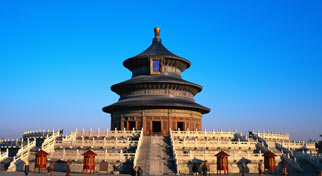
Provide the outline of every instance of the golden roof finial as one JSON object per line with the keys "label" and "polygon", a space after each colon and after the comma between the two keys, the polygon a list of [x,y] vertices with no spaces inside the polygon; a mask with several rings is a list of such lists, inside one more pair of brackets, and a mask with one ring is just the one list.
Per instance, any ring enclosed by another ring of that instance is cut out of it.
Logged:
{"label": "golden roof finial", "polygon": [[159,36],[160,32],[160,28],[159,27],[155,27],[154,30],[155,34],[155,38],[161,38]]}

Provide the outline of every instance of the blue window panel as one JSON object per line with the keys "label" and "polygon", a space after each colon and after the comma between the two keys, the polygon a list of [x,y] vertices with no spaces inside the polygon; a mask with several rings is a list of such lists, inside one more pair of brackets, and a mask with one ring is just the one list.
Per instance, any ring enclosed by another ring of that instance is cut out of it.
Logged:
{"label": "blue window panel", "polygon": [[160,72],[160,60],[153,60],[153,72]]}

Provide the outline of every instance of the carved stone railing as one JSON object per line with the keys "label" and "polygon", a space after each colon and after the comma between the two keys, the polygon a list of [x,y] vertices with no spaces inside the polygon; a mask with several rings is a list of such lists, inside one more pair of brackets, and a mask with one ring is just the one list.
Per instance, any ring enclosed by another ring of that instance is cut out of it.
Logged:
{"label": "carved stone railing", "polygon": [[[46,132],[46,130],[35,130],[25,131],[23,134],[23,138],[45,138],[47,136],[51,136],[54,132],[54,130],[50,131],[49,128]],[[60,131],[59,129],[58,131]]]}
{"label": "carved stone railing", "polygon": [[172,150],[173,154],[173,157],[175,161],[176,165],[175,167],[176,173],[177,176],[179,174],[178,167],[179,163],[177,162],[179,162],[177,154],[175,149],[175,145],[173,137],[173,132],[170,128],[170,140],[172,148],[173,152]]}
{"label": "carved stone railing", "polygon": [[55,146],[58,147],[64,148],[67,147],[73,148],[74,147],[81,147],[79,148],[88,147],[93,147],[91,148],[97,147],[101,147],[105,148],[110,147],[116,147],[114,148],[121,147],[129,147],[136,146],[138,142],[139,141],[133,141],[128,139],[130,138],[122,139],[116,139],[118,138],[106,140],[106,138],[102,139],[96,139],[94,138],[90,139],[86,139],[86,140],[84,138],[80,139],[67,141],[64,141],[60,143],[56,143]]}
{"label": "carved stone railing", "polygon": [[96,138],[103,137],[110,137],[108,136],[115,137],[133,137],[137,135],[140,135],[141,131],[139,130],[117,130],[109,131],[107,128],[105,131],[101,131],[99,128],[97,131],[93,131],[91,128],[89,131],[85,131],[83,128],[80,132],[77,128],[75,131],[71,131],[70,134],[65,136],[62,141],[65,142],[70,141],[74,141],[79,137],[98,137]]}
{"label": "carved stone railing", "polygon": [[308,154],[303,151],[303,153],[298,152],[294,153],[297,159],[301,159],[306,161],[320,170],[322,170],[322,163],[321,165],[320,160],[322,160],[322,155],[318,153],[314,154],[312,153]]}
{"label": "carved stone railing", "polygon": [[71,135],[73,135],[76,137],[104,137],[111,136],[116,137],[120,136],[125,137],[130,137],[135,135],[139,135],[141,132],[140,130],[120,130],[114,129],[116,130],[111,130],[105,129],[107,130],[101,131],[98,127],[97,131],[93,131],[92,128],[88,131],[85,131],[83,128],[80,132],[77,128],[74,132],[71,132]]}
{"label": "carved stone railing", "polygon": [[[182,163],[182,161],[186,162],[190,161],[195,158],[199,159],[200,160],[206,160],[209,162],[216,163],[217,161],[217,156],[214,155],[220,152],[220,150],[211,152],[205,150],[201,153],[194,153],[194,151],[192,149],[190,152],[185,154],[183,153],[177,153],[177,157]],[[246,158],[250,160],[254,163],[258,163],[262,160],[263,162],[264,158],[262,154],[263,153],[255,153],[255,154],[251,152],[245,153],[241,153],[243,154],[234,151],[236,150],[229,151],[231,152],[225,151],[230,155],[229,157],[229,161],[232,162],[241,160],[242,158]],[[277,157],[277,162],[279,161]]]}
{"label": "carved stone railing", "polygon": [[276,146],[274,147],[285,154],[289,155],[290,158],[293,159],[295,158],[294,153],[289,149],[284,147],[280,144],[279,143],[275,143]]}
{"label": "carved stone railing", "polygon": [[294,150],[304,148],[315,151],[316,149],[315,142],[311,142],[299,141],[277,141],[276,143],[280,144],[281,146],[285,148]]}
{"label": "carved stone railing", "polygon": [[[118,160],[123,163],[124,162],[128,161],[132,162],[134,161],[135,153],[123,153],[122,149],[118,152],[112,152],[112,153],[105,149],[105,150],[99,149],[101,150],[96,150],[92,149],[92,151],[96,153],[98,155],[95,157],[95,161],[97,162],[106,161],[116,161]],[[55,152],[50,155],[50,158],[56,160],[54,159],[66,161],[68,160],[83,161],[84,157],[82,154],[84,153],[84,151],[79,149],[73,150],[69,150],[64,149],[60,150],[55,150]]]}
{"label": "carved stone railing", "polygon": [[259,136],[258,134],[259,132],[257,134],[255,133],[250,134],[250,136],[248,137],[252,138],[261,144],[263,145],[261,146],[267,149],[269,147],[265,139]]}
{"label": "carved stone railing", "polygon": [[9,150],[7,147],[6,152],[0,154],[0,162],[1,162],[9,157]]}
{"label": "carved stone railing", "polygon": [[243,150],[241,149],[247,150],[251,149],[255,149],[256,147],[257,142],[241,141],[234,141],[217,139],[213,140],[211,139],[201,140],[197,140],[197,138],[194,139],[196,140],[186,140],[185,138],[182,140],[173,140],[173,143],[175,147],[180,148],[207,148],[208,150],[217,149],[218,147],[222,148],[237,149]]}
{"label": "carved stone railing", "polygon": [[13,160],[10,164],[7,171],[12,172],[16,171],[16,165],[17,161],[18,161],[22,160],[20,161],[28,162],[27,160],[30,154],[30,150],[35,147],[36,147],[36,142],[35,138],[32,142],[28,142],[28,144],[19,149],[17,154],[16,155],[13,159]]}
{"label": "carved stone railing", "polygon": [[76,140],[77,128],[75,132],[71,131],[70,134],[71,135],[67,135],[67,133],[64,138],[63,136],[62,142],[72,141]]}
{"label": "carved stone railing", "polygon": [[142,127],[140,134],[139,140],[137,146],[137,147],[134,158],[133,164],[133,168],[135,168],[137,165],[137,161],[139,157],[140,150],[141,144],[142,146],[142,141],[144,136],[143,135],[143,129]]}
{"label": "carved stone railing", "polygon": [[282,155],[281,157],[283,161],[288,167],[290,169],[297,172],[302,172],[303,170],[297,162],[297,160],[294,156],[292,159],[289,154],[284,154],[286,155]]}
{"label": "carved stone railing", "polygon": [[203,131],[188,131],[190,130],[184,131],[172,131],[172,136],[175,137],[180,137],[184,136],[193,137],[210,137],[221,138],[234,139],[235,135],[237,132],[237,130],[233,132],[234,131],[227,130],[229,131],[221,131],[223,130],[217,131],[214,130],[210,131],[206,131],[206,129]]}
{"label": "carved stone railing", "polygon": [[8,139],[0,139],[0,148],[16,148],[20,147],[23,142],[23,141],[22,137],[21,139],[16,138],[18,139],[10,139],[12,140]]}
{"label": "carved stone railing", "polygon": [[42,147],[41,147],[44,151],[49,153],[49,151],[50,153],[52,149],[54,149],[56,141],[56,139],[62,135],[60,130],[56,131],[58,132],[53,131],[51,136],[48,136],[47,134],[47,136],[43,143],[42,142]]}

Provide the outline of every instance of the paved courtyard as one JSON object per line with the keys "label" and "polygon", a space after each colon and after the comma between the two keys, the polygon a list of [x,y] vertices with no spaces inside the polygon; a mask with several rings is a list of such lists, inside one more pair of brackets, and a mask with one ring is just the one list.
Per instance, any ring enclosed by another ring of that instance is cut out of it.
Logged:
{"label": "paved courtyard", "polygon": [[[24,176],[26,175],[22,172],[8,172],[0,171],[0,176]],[[290,174],[287,176],[319,176],[319,174],[317,173],[304,173],[300,174]],[[39,176],[50,175],[48,174],[41,173],[43,174],[37,173],[29,173],[28,176]],[[55,176],[64,176],[67,174],[65,173],[60,172],[56,172],[52,174]],[[72,176],[91,175],[91,174],[71,173],[70,175]],[[94,173],[96,174],[92,174],[93,175],[99,176],[100,175],[108,175],[112,176],[112,174],[102,174]],[[229,176],[240,176],[243,174],[229,174]],[[246,174],[246,176],[255,176],[259,174],[257,174]],[[120,174],[120,176],[128,176],[130,175]],[[269,175],[262,175],[265,176],[269,176]],[[279,174],[276,176],[280,176]],[[271,174],[270,176],[273,176]]]}
{"label": "paved courtyard", "polygon": [[[0,174],[0,176],[24,176],[26,175],[22,172],[7,172],[1,171]],[[69,174],[72,176],[90,175],[113,175],[111,174],[97,174],[99,173],[93,174],[88,174],[74,173]],[[36,176],[51,175],[49,174],[41,173],[43,174],[37,173],[29,173],[28,176]],[[67,173],[59,172],[55,172],[54,171],[53,176],[65,176],[66,174]],[[128,176],[130,175],[120,174],[120,176]]]}

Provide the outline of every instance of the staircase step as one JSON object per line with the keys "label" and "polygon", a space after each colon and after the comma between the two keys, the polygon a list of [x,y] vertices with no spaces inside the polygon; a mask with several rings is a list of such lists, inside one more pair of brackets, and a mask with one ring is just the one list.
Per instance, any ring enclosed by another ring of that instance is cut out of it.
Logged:
{"label": "staircase step", "polygon": [[142,168],[144,174],[151,175],[161,175],[165,174],[170,175],[175,175],[176,172],[175,169],[176,168],[172,153],[172,147],[170,143],[169,137],[159,136],[144,136],[143,139],[139,154],[137,166]]}

